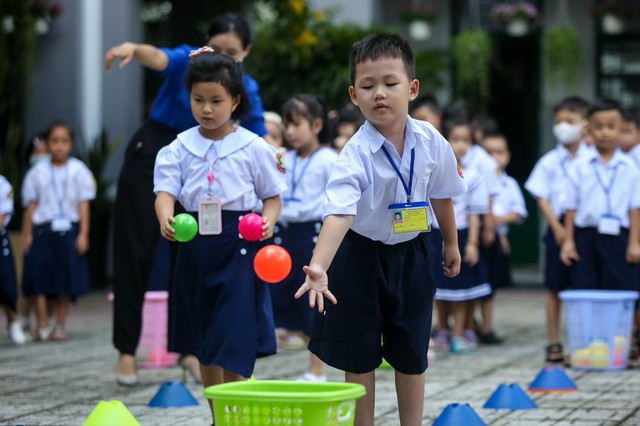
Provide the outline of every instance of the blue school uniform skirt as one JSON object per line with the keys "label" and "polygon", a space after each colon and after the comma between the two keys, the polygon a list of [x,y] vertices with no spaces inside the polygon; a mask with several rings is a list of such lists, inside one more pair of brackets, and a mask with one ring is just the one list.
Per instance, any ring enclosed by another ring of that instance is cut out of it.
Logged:
{"label": "blue school uniform skirt", "polygon": [[[463,261],[461,264],[460,273],[455,277],[451,278],[444,276],[442,262],[443,262],[442,249],[443,239],[440,230],[434,228],[431,232],[424,234],[428,245],[431,258],[430,267],[436,286],[436,293],[434,298],[438,300],[455,302],[460,301],[474,300],[491,294],[491,288],[488,282],[488,274],[484,263],[481,258],[477,264],[471,267]],[[458,243],[460,252],[462,257],[464,256],[464,250],[468,237],[468,229],[462,229],[458,231]]]}
{"label": "blue school uniform skirt", "polygon": [[2,229],[0,232],[0,305],[5,305],[16,311],[17,293],[17,283],[15,265],[9,238],[6,229]]}
{"label": "blue school uniform skirt", "polygon": [[239,217],[249,212],[222,211],[222,234],[213,236],[196,234],[194,240],[179,244],[172,288],[172,302],[173,316],[170,351],[187,354],[195,354],[202,365],[216,365],[245,377],[252,376],[256,357],[276,353],[276,344],[271,301],[267,284],[257,279],[253,267],[254,256],[262,244],[241,239],[238,234]]}
{"label": "blue school uniform skirt", "polygon": [[33,225],[33,240],[29,254],[24,256],[24,264],[22,292],[25,296],[45,295],[52,297],[67,295],[74,300],[79,296],[88,293],[90,289],[88,267],[86,254],[81,256],[76,251],[76,241],[79,231],[78,223],[73,223],[69,231],[61,232],[52,231],[50,222],[40,225]]}
{"label": "blue school uniform skirt", "polygon": [[291,223],[286,227],[278,224],[278,232],[274,236],[275,243],[280,245],[288,251],[292,260],[292,269],[290,274],[281,282],[269,286],[271,293],[274,314],[275,326],[289,330],[301,331],[308,336],[310,335],[313,316],[313,310],[309,308],[308,298],[295,299],[294,295],[304,281],[306,276],[303,270],[303,266],[308,265],[312,256],[320,229],[322,225],[320,221],[313,221],[300,223]]}

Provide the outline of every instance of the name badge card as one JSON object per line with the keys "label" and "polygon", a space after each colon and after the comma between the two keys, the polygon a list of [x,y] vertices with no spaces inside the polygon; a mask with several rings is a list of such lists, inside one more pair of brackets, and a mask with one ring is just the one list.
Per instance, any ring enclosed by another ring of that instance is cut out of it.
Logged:
{"label": "name badge card", "polygon": [[221,212],[221,200],[217,197],[202,197],[199,202],[199,208],[198,210],[199,216],[198,220],[199,230],[200,235],[218,235],[222,233]]}
{"label": "name badge card", "polygon": [[395,234],[413,232],[430,232],[427,209],[428,205],[426,202],[410,202],[406,203],[391,204],[388,208],[391,214],[391,219],[393,228]]}
{"label": "name badge card", "polygon": [[287,209],[287,217],[295,217],[299,216],[302,206],[302,200],[297,198],[287,197],[289,198],[284,198],[283,203],[283,207]]}
{"label": "name badge card", "polygon": [[72,226],[72,222],[71,222],[70,218],[64,215],[60,215],[53,218],[51,222],[51,230],[54,232],[65,232],[70,230]]}
{"label": "name badge card", "polygon": [[604,215],[600,217],[598,228],[598,232],[601,234],[617,236],[620,234],[621,224],[620,220],[618,217],[611,215]]}

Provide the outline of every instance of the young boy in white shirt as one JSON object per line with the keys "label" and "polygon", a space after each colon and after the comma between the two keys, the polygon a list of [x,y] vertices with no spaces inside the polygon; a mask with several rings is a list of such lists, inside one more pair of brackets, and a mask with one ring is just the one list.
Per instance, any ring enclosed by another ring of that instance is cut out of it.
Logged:
{"label": "young boy in white shirt", "polygon": [[[435,287],[428,268],[429,255],[421,233],[429,230],[428,203],[434,209],[443,237],[443,274],[453,277],[458,274],[461,262],[451,196],[463,194],[466,186],[450,146],[431,124],[408,118],[408,103],[419,95],[419,82],[415,78],[415,60],[408,42],[396,34],[374,34],[353,45],[350,63],[352,84],[349,88],[351,100],[361,111],[367,120],[344,148],[332,171],[327,187],[324,208],[324,222],[310,265],[303,267],[308,277],[295,295],[300,298],[307,291],[311,307],[318,305],[309,348],[326,363],[344,371],[346,381],[363,384],[368,392],[356,404],[356,425],[374,424],[375,388],[375,371],[384,357],[395,370],[400,419],[403,425],[422,425],[425,375],[431,326],[431,310]],[[394,223],[395,212],[402,212],[402,223]],[[334,304],[325,305],[325,297]]]}

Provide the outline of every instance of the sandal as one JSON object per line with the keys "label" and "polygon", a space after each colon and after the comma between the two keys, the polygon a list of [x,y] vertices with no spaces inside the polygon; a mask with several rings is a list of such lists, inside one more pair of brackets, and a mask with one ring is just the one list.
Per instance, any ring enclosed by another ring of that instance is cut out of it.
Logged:
{"label": "sandal", "polygon": [[555,343],[547,345],[546,350],[546,362],[555,363],[561,363],[565,362],[565,358],[562,343]]}
{"label": "sandal", "polygon": [[49,336],[49,339],[53,341],[59,342],[63,342],[69,339],[66,332],[63,327],[64,326],[58,325],[56,325],[51,332]]}

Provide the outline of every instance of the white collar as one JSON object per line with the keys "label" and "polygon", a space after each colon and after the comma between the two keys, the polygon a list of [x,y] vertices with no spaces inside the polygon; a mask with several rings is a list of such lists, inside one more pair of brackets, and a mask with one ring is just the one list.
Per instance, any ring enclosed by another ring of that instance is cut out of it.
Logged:
{"label": "white collar", "polygon": [[216,151],[218,158],[223,158],[241,149],[250,144],[259,138],[259,136],[241,127],[236,127],[234,132],[230,133],[220,141],[215,142],[202,136],[199,131],[199,126],[195,126],[179,134],[177,138],[188,151],[197,157],[204,158],[206,154],[209,150],[212,144],[216,143]]}

